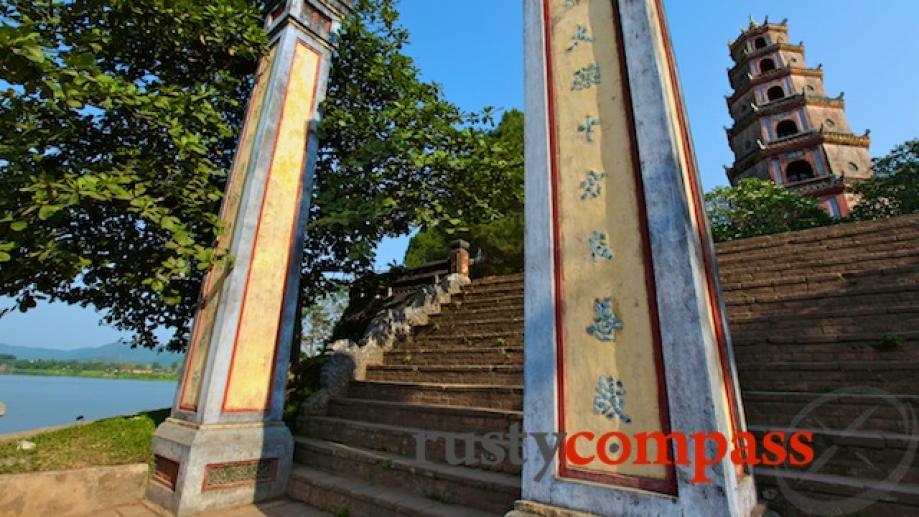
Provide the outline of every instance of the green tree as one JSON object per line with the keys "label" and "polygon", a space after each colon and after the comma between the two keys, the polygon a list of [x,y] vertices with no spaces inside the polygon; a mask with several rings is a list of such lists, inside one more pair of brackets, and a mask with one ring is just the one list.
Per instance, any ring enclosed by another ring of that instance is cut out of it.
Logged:
{"label": "green tree", "polygon": [[852,190],[860,199],[850,215],[855,220],[871,220],[919,212],[919,139],[914,139],[895,147],[888,155],[874,160],[874,177],[858,182]]}
{"label": "green tree", "polygon": [[371,270],[376,247],[383,238],[405,235],[414,227],[438,227],[451,234],[463,229],[471,213],[495,218],[503,211],[492,203],[496,196],[486,193],[488,183],[493,189],[506,174],[506,169],[514,166],[500,148],[492,147],[487,134],[492,122],[490,108],[479,114],[466,114],[445,99],[439,85],[421,81],[416,66],[403,52],[409,34],[401,27],[392,1],[380,0],[363,3],[359,15],[344,21],[331,73],[329,96],[323,106],[324,117],[314,192],[302,271],[303,306],[307,306],[341,282]]}
{"label": "green tree", "polygon": [[454,189],[479,198],[491,210],[466,212],[460,228],[434,225],[421,229],[411,240],[405,256],[405,264],[409,267],[416,267],[424,263],[445,258],[449,250],[449,243],[459,237],[470,242],[474,254],[480,253],[486,258],[486,262],[477,267],[476,274],[504,274],[523,271],[524,207],[523,189],[524,185],[524,114],[516,109],[505,113],[499,125],[485,137],[494,165],[490,170],[477,169],[468,171],[467,176]]}
{"label": "green tree", "polygon": [[0,294],[14,297],[20,310],[29,310],[41,299],[91,306],[101,311],[105,322],[134,335],[134,345],[159,346],[154,330],[159,326],[177,329],[168,345],[181,349],[204,271],[220,260],[211,247],[219,228],[216,211],[233,152],[253,71],[266,43],[258,7],[247,0],[174,1],[166,0],[5,0],[0,8],[0,129]]}
{"label": "green tree", "polygon": [[[266,38],[257,0],[121,0],[51,1],[7,0],[0,8],[0,135],[0,295],[13,297],[24,312],[41,299],[91,306],[101,311],[104,322],[133,335],[132,344],[153,347],[162,345],[154,330],[165,327],[175,330],[166,344],[172,349],[183,349],[203,274],[221,259],[211,247],[221,227],[216,215],[258,59],[265,52]],[[402,51],[409,35],[400,25],[393,0],[358,0],[356,14],[343,21],[320,132],[321,141],[303,265],[301,306],[307,307],[357,273],[371,269],[376,244],[385,236],[401,235],[418,226],[460,227],[465,213],[496,214],[478,188],[466,193],[455,188],[470,170],[481,170],[500,175],[507,162],[487,145],[490,111],[467,115],[446,100],[438,85],[421,81],[416,66]]]}
{"label": "green tree", "polygon": [[705,202],[714,240],[718,242],[791,231],[832,224],[835,220],[811,198],[799,196],[790,190],[776,185],[769,181],[749,177],[733,187],[718,187],[705,194]]}

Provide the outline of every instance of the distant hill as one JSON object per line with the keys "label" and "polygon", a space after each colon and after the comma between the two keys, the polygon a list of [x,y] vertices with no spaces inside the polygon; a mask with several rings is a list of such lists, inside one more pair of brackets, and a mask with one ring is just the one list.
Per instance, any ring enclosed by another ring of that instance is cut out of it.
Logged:
{"label": "distant hill", "polygon": [[184,358],[184,354],[157,351],[144,348],[131,348],[127,345],[116,342],[99,347],[68,350],[15,346],[0,343],[0,354],[9,354],[15,356],[19,359],[49,359],[69,361],[97,361],[136,364],[149,364],[157,362],[163,365],[170,365],[177,361],[181,363]]}

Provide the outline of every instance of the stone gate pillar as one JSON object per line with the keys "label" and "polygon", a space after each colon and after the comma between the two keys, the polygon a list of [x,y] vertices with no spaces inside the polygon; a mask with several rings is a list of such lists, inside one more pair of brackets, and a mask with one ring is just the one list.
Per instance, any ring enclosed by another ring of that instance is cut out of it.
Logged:
{"label": "stone gate pillar", "polygon": [[[521,514],[554,515],[582,512],[606,516],[747,516],[756,504],[752,476],[726,458],[703,470],[709,482],[697,482],[695,443],[703,443],[706,457],[713,457],[716,443],[693,439],[692,434],[718,432],[729,441],[744,427],[713,251],[680,90],[660,0],[525,0],[526,52],[526,159],[525,430],[530,433],[563,432],[569,437],[541,479],[542,456],[535,440],[526,440]],[[685,436],[692,465],[672,465],[682,451],[674,432]],[[645,464],[639,464],[639,441],[644,443]]]}
{"label": "stone gate pillar", "polygon": [[256,501],[285,494],[293,453],[292,437],[282,420],[290,347],[296,314],[299,267],[317,147],[315,128],[318,118],[317,108],[325,93],[335,32],[340,19],[350,10],[350,0],[277,0],[268,2],[266,27],[270,35],[270,49],[260,64],[220,215],[226,228],[217,245],[232,254],[233,262],[210,272],[205,280],[183,372],[170,418],[156,430],[154,444],[156,467],[149,486],[148,499],[180,515]]}

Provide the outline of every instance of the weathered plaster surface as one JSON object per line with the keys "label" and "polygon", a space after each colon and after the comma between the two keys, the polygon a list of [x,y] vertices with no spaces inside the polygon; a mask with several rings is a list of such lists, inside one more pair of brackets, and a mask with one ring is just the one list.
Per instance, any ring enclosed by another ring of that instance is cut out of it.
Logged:
{"label": "weathered plaster surface", "polygon": [[73,470],[0,475],[0,516],[47,516],[64,517],[90,515],[107,508],[137,502],[143,498],[148,472],[147,464],[133,464],[129,465],[98,467]]}

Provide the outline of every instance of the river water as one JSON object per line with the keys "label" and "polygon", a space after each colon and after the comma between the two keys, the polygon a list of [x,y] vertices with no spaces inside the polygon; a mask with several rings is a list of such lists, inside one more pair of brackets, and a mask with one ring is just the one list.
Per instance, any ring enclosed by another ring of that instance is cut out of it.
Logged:
{"label": "river water", "polygon": [[140,411],[166,408],[172,405],[176,387],[176,382],[156,381],[100,379],[89,378],[18,375],[0,375],[0,401],[6,404],[6,414],[0,418],[0,435],[37,428],[72,423],[81,414],[86,421]]}

